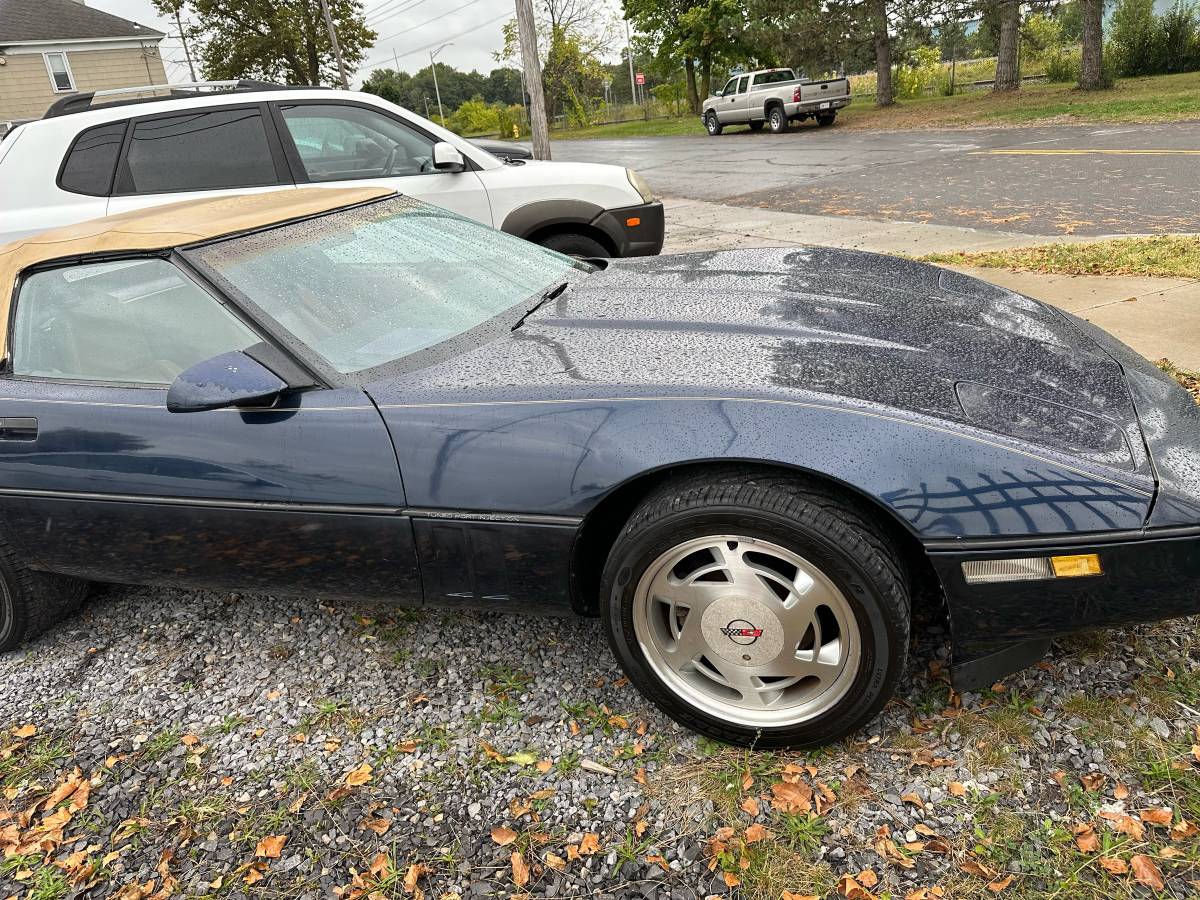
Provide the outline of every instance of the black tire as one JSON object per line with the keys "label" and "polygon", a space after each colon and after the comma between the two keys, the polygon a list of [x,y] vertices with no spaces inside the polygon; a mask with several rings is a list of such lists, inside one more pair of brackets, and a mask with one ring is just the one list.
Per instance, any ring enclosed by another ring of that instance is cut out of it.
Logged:
{"label": "black tire", "polygon": [[761,131],[765,124],[765,120],[753,120],[749,122],[749,129],[752,131]]}
{"label": "black tire", "polygon": [[705,126],[710,136],[719,136],[723,130],[723,126],[720,122],[715,112],[710,110],[705,117]]}
{"label": "black tire", "polygon": [[540,244],[548,248],[567,255],[579,258],[610,258],[612,255],[604,245],[590,236],[571,232],[550,235],[540,240]]}
{"label": "black tire", "polygon": [[32,571],[21,562],[17,553],[5,543],[0,542],[0,652],[11,650],[34,638],[78,609],[87,593],[88,583],[82,580]]}
{"label": "black tire", "polygon": [[837,115],[836,111],[828,113],[818,114],[816,118],[818,127],[828,127],[834,124]]}
{"label": "black tire", "polygon": [[[903,565],[872,510],[853,497],[804,478],[758,473],[742,467],[724,467],[671,480],[647,496],[634,512],[612,547],[601,581],[601,613],[610,644],[622,668],[636,687],[675,721],[706,736],[736,745],[762,748],[801,748],[826,744],[853,732],[871,720],[890,698],[905,668],[910,624],[910,595]],[[830,708],[801,723],[778,728],[753,728],[718,718],[685,701],[654,671],[639,643],[633,623],[634,591],[645,570],[663,553],[689,539],[714,534],[740,534],[784,546],[815,564],[835,583],[852,609],[862,645],[857,670],[849,689]]]}
{"label": "black tire", "polygon": [[782,106],[773,106],[768,113],[768,122],[771,133],[776,134],[785,133],[789,127],[789,120],[785,111]]}

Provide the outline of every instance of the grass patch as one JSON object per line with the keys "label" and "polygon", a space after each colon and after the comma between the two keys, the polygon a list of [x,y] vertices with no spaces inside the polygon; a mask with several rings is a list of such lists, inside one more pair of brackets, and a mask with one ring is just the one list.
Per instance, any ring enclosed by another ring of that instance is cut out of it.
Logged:
{"label": "grass patch", "polygon": [[1200,236],[1186,235],[1165,235],[1150,237],[1135,237],[1074,244],[1053,244],[1024,248],[980,252],[931,254],[921,258],[927,262],[1026,271],[1044,274],[1200,278]]}

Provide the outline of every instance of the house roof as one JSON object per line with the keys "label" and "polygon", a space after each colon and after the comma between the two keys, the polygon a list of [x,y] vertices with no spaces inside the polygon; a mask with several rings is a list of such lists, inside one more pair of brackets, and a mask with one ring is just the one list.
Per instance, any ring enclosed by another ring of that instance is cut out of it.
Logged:
{"label": "house roof", "polygon": [[94,9],[77,0],[0,0],[0,47],[28,42],[140,37],[155,41],[165,37],[164,33],[135,22]]}
{"label": "house roof", "polygon": [[395,190],[379,187],[333,188],[309,187],[184,201],[134,210],[46,231],[0,246],[0,348],[5,347],[10,304],[16,279],[22,271],[40,263],[88,254],[167,249],[324,213],[333,210],[391,196]]}

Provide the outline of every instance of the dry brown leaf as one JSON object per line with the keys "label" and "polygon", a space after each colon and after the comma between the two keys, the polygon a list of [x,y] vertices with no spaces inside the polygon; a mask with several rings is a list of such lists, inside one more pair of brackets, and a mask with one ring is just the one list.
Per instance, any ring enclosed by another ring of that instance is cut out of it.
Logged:
{"label": "dry brown leaf", "polygon": [[1152,808],[1146,809],[1138,810],[1138,816],[1144,823],[1161,826],[1170,826],[1173,820],[1173,811],[1169,808]]}
{"label": "dry brown leaf", "polygon": [[255,852],[255,857],[270,858],[272,859],[279,858],[288,839],[288,835],[275,835],[264,837],[258,842]]}
{"label": "dry brown leaf", "polygon": [[1137,882],[1157,892],[1163,890],[1165,886],[1161,871],[1156,864],[1150,857],[1143,854],[1138,854],[1131,857],[1130,862],[1134,877]]}
{"label": "dry brown leaf", "polygon": [[429,874],[430,870],[425,864],[419,863],[413,863],[408,869],[403,880],[403,887],[406,893],[420,895],[418,884],[419,879]]}
{"label": "dry brown leaf", "polygon": [[994,879],[997,873],[992,869],[983,864],[977,860],[969,859],[960,865],[960,869],[964,872],[985,879]]}
{"label": "dry brown leaf", "polygon": [[37,726],[31,723],[19,727],[13,730],[14,737],[21,739],[32,737],[37,734],[38,730]]}
{"label": "dry brown leaf", "polygon": [[[551,852],[547,852],[544,857],[543,860],[546,867],[556,871],[564,871],[567,866],[567,862],[561,857]],[[647,858],[647,862],[652,862],[653,860]]]}
{"label": "dry brown leaf", "polygon": [[1129,795],[1129,790],[1127,786],[1120,782],[1118,782],[1114,785],[1113,792],[1115,799],[1120,800],[1126,799]]}
{"label": "dry brown leaf", "polygon": [[1114,857],[1099,857],[1097,861],[1099,866],[1111,874],[1118,875],[1125,874],[1128,870],[1128,865],[1124,860]]}
{"label": "dry brown leaf", "polygon": [[939,886],[933,886],[928,888],[918,888],[908,892],[905,896],[905,900],[941,900],[945,895],[944,889]]}
{"label": "dry brown leaf", "polygon": [[722,873],[722,876],[726,886],[732,888],[740,885],[740,880],[736,874],[727,871]]}
{"label": "dry brown leaf", "polygon": [[601,850],[598,834],[588,832],[584,834],[583,838],[579,845],[578,851],[580,855],[592,855],[597,853]]}
{"label": "dry brown leaf", "polygon": [[372,766],[368,763],[364,763],[346,773],[343,779],[344,784],[351,787],[364,785],[371,780]]}
{"label": "dry brown leaf", "polygon": [[990,882],[987,886],[989,890],[995,893],[999,893],[1006,889],[1011,884],[1014,879],[1014,874],[1010,874],[1002,879]]}
{"label": "dry brown leaf", "polygon": [[391,827],[392,821],[384,818],[374,818],[365,820],[361,823],[360,827],[373,832],[380,836],[384,835]]}
{"label": "dry brown leaf", "polygon": [[512,880],[515,886],[519,888],[523,888],[529,883],[530,877],[530,870],[522,854],[515,850],[511,855]]}
{"label": "dry brown leaf", "polygon": [[770,839],[774,837],[773,833],[763,825],[756,823],[749,826],[745,831],[744,836],[744,840],[747,845]]}
{"label": "dry brown leaf", "polygon": [[1099,840],[1093,828],[1090,824],[1083,823],[1075,826],[1073,830],[1077,846],[1080,851],[1084,853],[1091,853],[1096,852],[1099,848]]}
{"label": "dry brown leaf", "polygon": [[1138,840],[1144,839],[1145,829],[1140,822],[1126,815],[1119,813],[1107,811],[1099,813],[1099,817],[1111,822],[1113,829],[1120,833],[1126,834]]}
{"label": "dry brown leaf", "polygon": [[1194,824],[1182,818],[1180,822],[1171,827],[1170,832],[1172,840],[1180,841],[1190,838],[1200,833],[1200,829]]}
{"label": "dry brown leaf", "polygon": [[537,772],[541,774],[547,774],[553,766],[553,762],[547,759],[545,760],[541,760],[537,762],[535,767]]}
{"label": "dry brown leaf", "polygon": [[752,797],[747,797],[742,803],[740,808],[745,812],[752,817],[758,816],[760,812],[760,809],[758,800]]}
{"label": "dry brown leaf", "polygon": [[779,812],[791,814],[810,812],[812,808],[812,790],[806,784],[783,781],[773,784],[770,789],[772,793],[771,806]]}
{"label": "dry brown leaf", "polygon": [[663,856],[655,854],[645,857],[644,860],[647,864],[657,864],[662,868],[664,872],[670,872],[670,867],[668,861]]}
{"label": "dry brown leaf", "polygon": [[633,777],[634,777],[635,782],[644,786],[648,784],[645,767],[637,769]]}
{"label": "dry brown leaf", "polygon": [[199,744],[200,738],[193,733],[183,734],[180,740],[184,746],[191,747]]}
{"label": "dry brown leaf", "polygon": [[502,826],[497,826],[491,830],[491,837],[494,842],[502,847],[512,843],[517,839],[517,833],[512,829]]}
{"label": "dry brown leaf", "polygon": [[924,801],[916,793],[907,793],[902,795],[901,796],[901,801],[915,806],[919,809],[924,809]]}
{"label": "dry brown leaf", "polygon": [[948,784],[948,790],[951,795],[958,797],[962,797],[966,795],[967,791],[965,786],[961,782],[953,781]]}
{"label": "dry brown leaf", "polygon": [[836,885],[836,891],[848,900],[875,900],[874,895],[869,892],[853,875],[845,874],[838,881]]}
{"label": "dry brown leaf", "polygon": [[1084,788],[1091,792],[1101,790],[1107,778],[1102,774],[1097,772],[1092,772],[1080,776],[1080,780]]}

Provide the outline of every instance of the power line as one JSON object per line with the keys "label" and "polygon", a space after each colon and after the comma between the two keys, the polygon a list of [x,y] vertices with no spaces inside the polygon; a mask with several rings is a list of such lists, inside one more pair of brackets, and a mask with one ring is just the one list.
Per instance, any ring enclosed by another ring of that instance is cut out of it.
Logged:
{"label": "power line", "polygon": [[388,36],[376,39],[376,43],[389,40],[412,31],[418,30],[424,26],[453,14],[480,1],[481,0],[469,0],[466,3],[424,21],[418,24],[408,27]]}
{"label": "power line", "polygon": [[[401,53],[390,54],[388,56],[405,57],[429,50],[441,43],[452,40],[500,21],[511,17],[511,14],[506,12],[498,16],[455,34],[442,37],[423,46]],[[361,65],[359,69],[374,69],[389,59],[381,56],[377,59]]]}
{"label": "power line", "polygon": [[[364,13],[364,20],[368,21],[373,18],[379,17],[386,12],[388,16],[414,8],[428,0],[391,0],[374,9]],[[401,4],[397,7],[397,3]]]}

